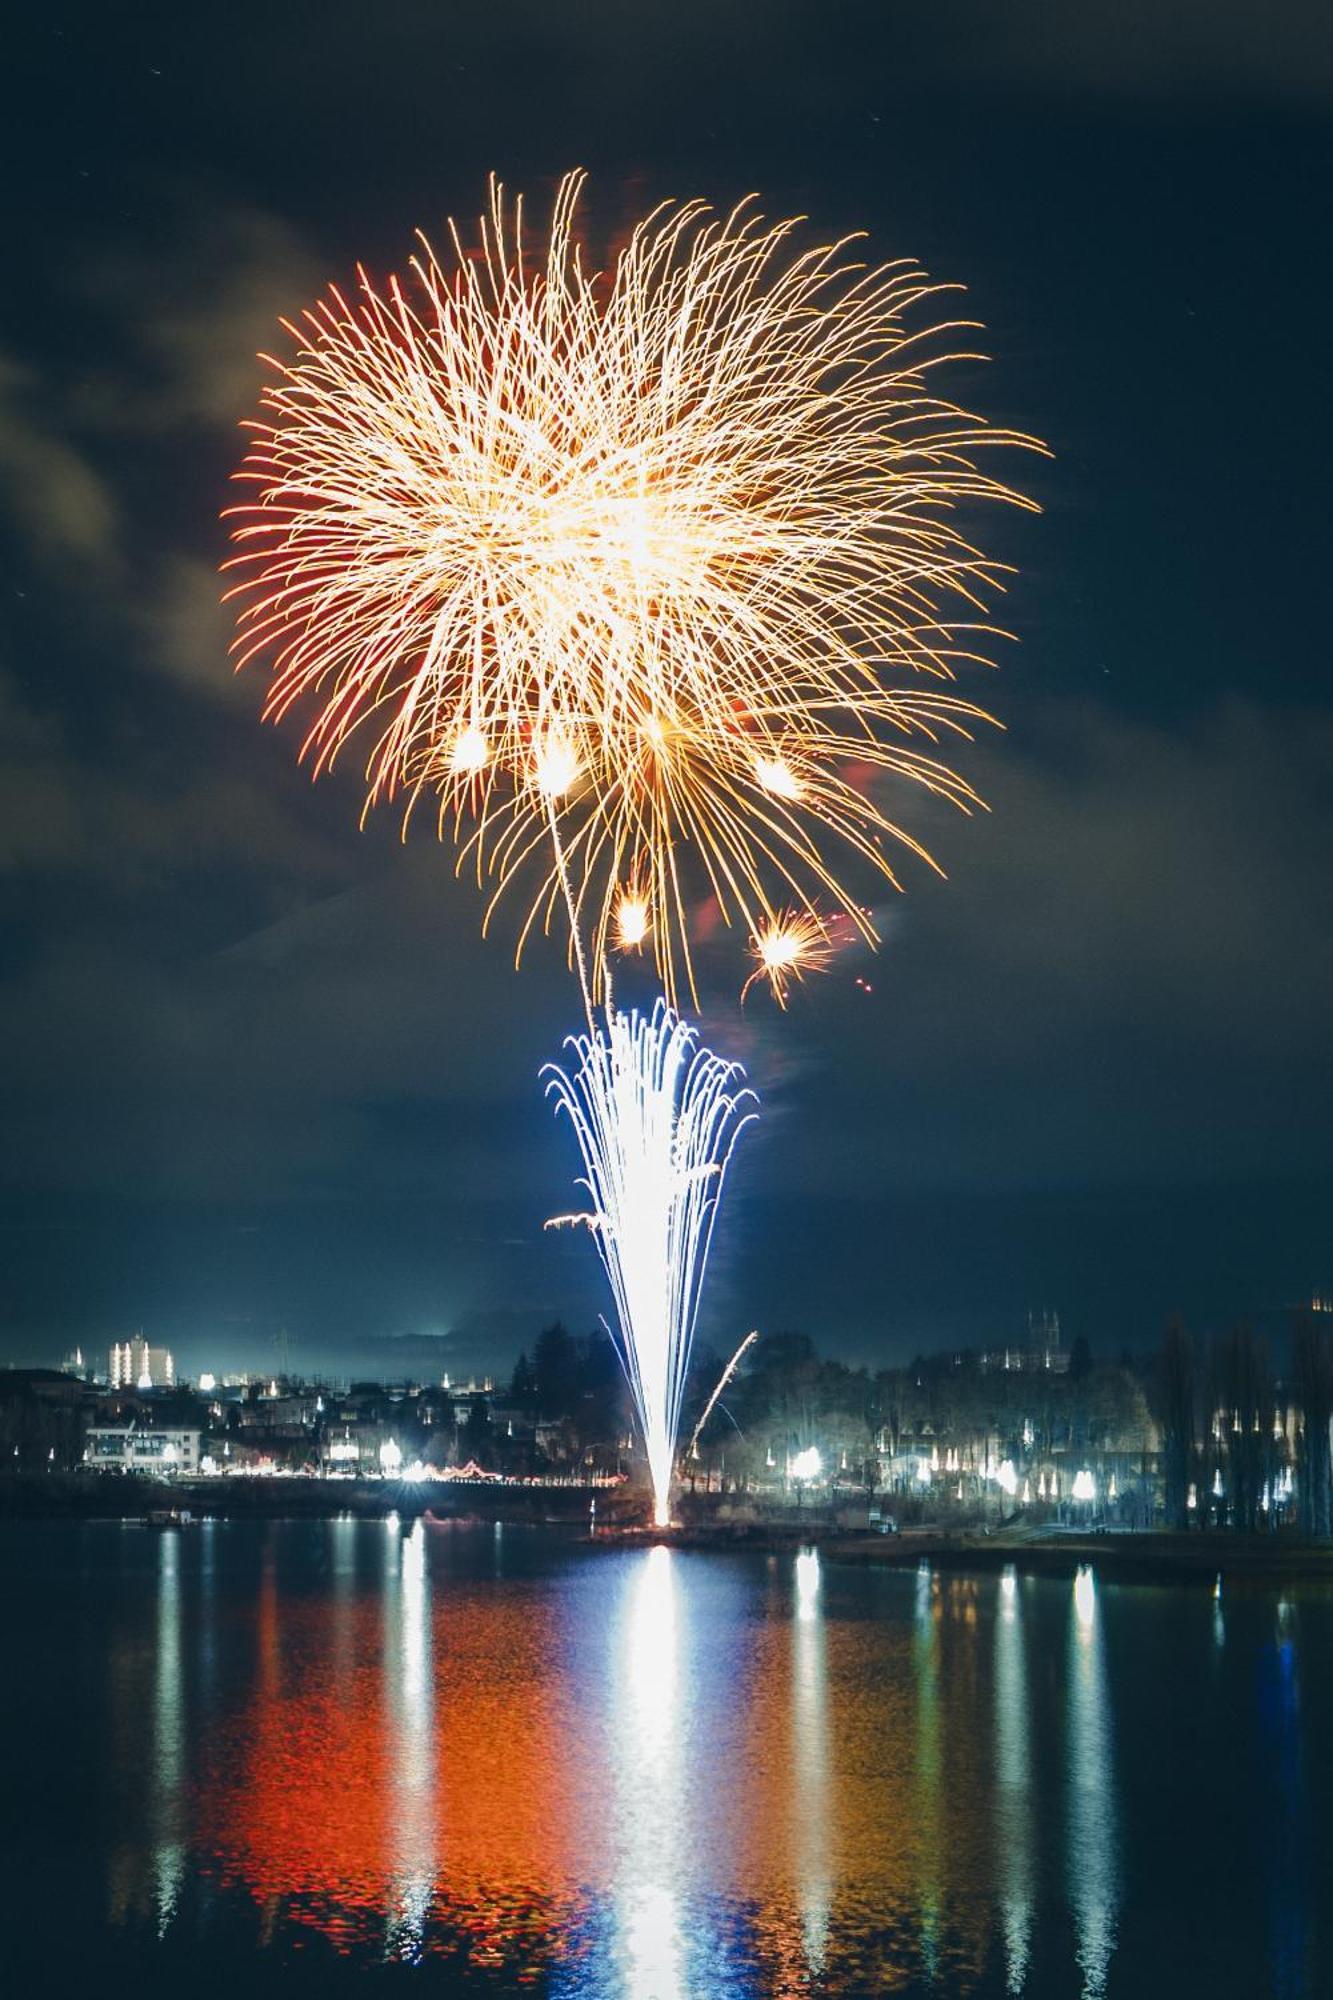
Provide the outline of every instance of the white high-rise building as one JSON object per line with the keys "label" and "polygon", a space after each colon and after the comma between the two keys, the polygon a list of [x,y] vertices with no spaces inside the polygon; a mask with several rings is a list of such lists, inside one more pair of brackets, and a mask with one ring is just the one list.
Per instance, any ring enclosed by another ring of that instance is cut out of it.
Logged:
{"label": "white high-rise building", "polygon": [[174,1358],[168,1348],[150,1346],[141,1333],[128,1341],[113,1344],[110,1350],[109,1377],[112,1389],[135,1389],[168,1388],[175,1386]]}

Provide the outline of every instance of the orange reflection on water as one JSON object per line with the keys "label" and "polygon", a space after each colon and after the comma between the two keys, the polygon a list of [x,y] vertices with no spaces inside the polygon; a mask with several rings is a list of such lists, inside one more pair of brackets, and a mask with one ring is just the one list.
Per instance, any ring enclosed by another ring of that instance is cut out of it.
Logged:
{"label": "orange reflection on water", "polygon": [[260,1590],[256,1697],[216,1744],[200,1794],[202,1844],[223,1884],[245,1886],[263,1905],[279,1898],[293,1920],[315,1926],[346,1951],[376,1945],[386,1956],[412,1958],[429,1948],[428,1931],[440,1917],[478,1963],[525,1960],[556,1934],[575,1906],[579,1888],[570,1866],[589,1804],[578,1778],[551,1664],[550,1599],[463,1586],[444,1596],[431,1588],[427,1529],[418,1524],[410,1537],[386,1536],[384,1573],[375,1591],[286,1605],[279,1626],[275,1594]]}

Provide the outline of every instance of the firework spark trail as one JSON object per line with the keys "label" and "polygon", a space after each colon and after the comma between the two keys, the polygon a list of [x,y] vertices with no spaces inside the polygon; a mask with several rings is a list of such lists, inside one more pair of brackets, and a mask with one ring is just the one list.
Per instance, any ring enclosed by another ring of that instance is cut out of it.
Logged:
{"label": "firework spark trail", "polygon": [[615,1298],[618,1348],[640,1419],[654,1495],[655,1523],[666,1525],[680,1409],[712,1230],[726,1170],[739,1134],[754,1115],[752,1091],[739,1084],[741,1069],[698,1045],[696,1032],[659,999],[652,1013],[610,1011],[606,1025],[566,1043],[577,1059],[571,1070],[549,1066],[547,1091],[571,1119],[582,1155],[592,1213],[557,1221],[586,1221],[592,1230]]}
{"label": "firework spark trail", "polygon": [[688,1459],[693,1457],[699,1438],[709,1418],[747,1350],[759,1336],[756,1328],[746,1335],[725,1366],[706,1403],[693,1432],[685,1455]]}
{"label": "firework spark trail", "polygon": [[[892,847],[922,851],[879,801],[877,776],[909,781],[970,810],[976,794],[936,753],[943,737],[966,737],[983,712],[948,689],[957,668],[985,651],[984,604],[1004,575],[955,525],[960,503],[1032,504],[976,467],[977,452],[1035,441],[990,426],[934,392],[935,370],[971,354],[970,322],[916,323],[942,291],[908,260],[868,269],[845,242],[800,250],[795,221],[765,222],[748,200],[722,218],[698,202],[662,205],[639,225],[605,274],[586,266],[575,227],[583,175],[562,181],[542,253],[525,247],[522,208],[495,184],[475,255],[450,224],[450,254],[439,258],[424,239],[406,280],[330,294],[293,324],[239,475],[250,496],[232,510],[238,663],[267,656],[273,672],[266,714],[307,713],[305,750],[318,774],[358,735],[368,744],[367,807],[398,798],[407,820],[424,797],[499,896],[519,877],[529,884],[519,943],[559,912],[561,864],[569,871],[571,954],[581,930],[595,997],[605,996],[612,950],[651,949],[668,998],[694,985],[688,911],[703,894],[762,941],[790,902],[813,916],[824,898],[873,942],[873,923],[839,873],[838,848],[892,882]],[[564,864],[551,855],[551,818],[560,818]]]}

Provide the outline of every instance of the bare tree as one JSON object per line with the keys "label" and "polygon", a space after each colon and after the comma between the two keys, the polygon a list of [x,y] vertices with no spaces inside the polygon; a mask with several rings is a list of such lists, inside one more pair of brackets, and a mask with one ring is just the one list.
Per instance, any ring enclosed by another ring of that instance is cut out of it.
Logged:
{"label": "bare tree", "polygon": [[1195,1366],[1192,1342],[1179,1317],[1169,1322],[1163,1341],[1158,1370],[1158,1391],[1162,1421],[1166,1524],[1180,1531],[1189,1525],[1188,1494],[1195,1467]]}
{"label": "bare tree", "polygon": [[1297,1316],[1294,1345],[1294,1385],[1300,1413],[1298,1453],[1298,1503],[1302,1527],[1311,1535],[1328,1535],[1333,1529],[1333,1492],[1331,1486],[1330,1426],[1333,1421],[1333,1342],[1314,1314],[1306,1312]]}

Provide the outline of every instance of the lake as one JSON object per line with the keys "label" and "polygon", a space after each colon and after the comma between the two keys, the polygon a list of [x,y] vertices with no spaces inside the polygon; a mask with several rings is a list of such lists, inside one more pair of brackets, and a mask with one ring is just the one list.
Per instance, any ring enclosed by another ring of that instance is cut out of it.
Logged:
{"label": "lake", "polygon": [[1333,1993],[1333,1598],[1324,1590],[1104,1584],[1087,1568],[1065,1580],[840,1565],[826,1556],[590,1548],[556,1530],[345,1521],[203,1524],[176,1531],[110,1522],[0,1525],[5,1736],[0,1794],[0,1939],[19,1990],[246,1996],[261,1984],[600,2000],[740,2000],[767,1995],[1291,1996]]}

